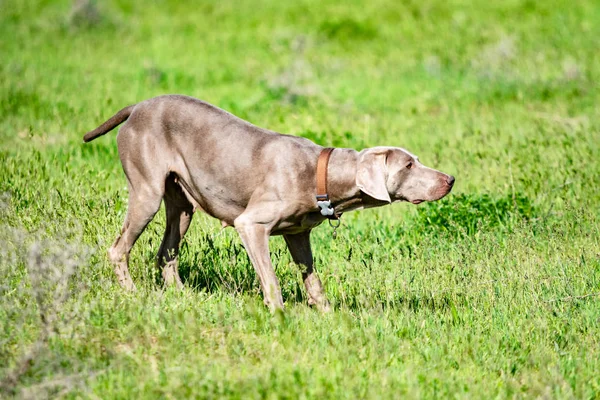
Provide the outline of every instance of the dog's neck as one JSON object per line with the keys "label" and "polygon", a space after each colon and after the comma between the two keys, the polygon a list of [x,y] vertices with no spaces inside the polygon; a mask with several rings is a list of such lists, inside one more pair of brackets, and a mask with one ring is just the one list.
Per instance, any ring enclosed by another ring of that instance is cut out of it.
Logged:
{"label": "dog's neck", "polygon": [[327,185],[328,193],[336,213],[348,212],[353,210],[381,206],[389,203],[372,198],[361,191],[356,184],[356,177],[359,154],[355,149],[336,148],[332,153],[329,161]]}

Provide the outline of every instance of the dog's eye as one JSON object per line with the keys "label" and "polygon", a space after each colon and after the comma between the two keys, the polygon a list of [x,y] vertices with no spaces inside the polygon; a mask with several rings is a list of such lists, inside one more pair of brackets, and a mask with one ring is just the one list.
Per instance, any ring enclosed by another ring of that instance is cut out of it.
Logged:
{"label": "dog's eye", "polygon": [[407,169],[411,169],[413,167],[413,163],[411,162],[409,162],[406,167]]}

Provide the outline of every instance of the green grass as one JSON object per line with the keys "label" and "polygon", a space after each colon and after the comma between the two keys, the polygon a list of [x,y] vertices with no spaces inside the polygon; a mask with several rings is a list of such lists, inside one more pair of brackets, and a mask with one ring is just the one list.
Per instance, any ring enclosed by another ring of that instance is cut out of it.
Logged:
{"label": "green grass", "polygon": [[[0,17],[0,397],[135,398],[513,398],[600,398],[600,56],[600,3],[592,0],[572,1],[298,1],[135,2],[120,0],[97,2],[95,12],[75,12],[71,1],[5,0]],[[81,137],[124,106],[164,93],[180,93],[202,98],[258,125],[309,138],[321,144],[357,148],[380,145],[402,146],[419,155],[424,163],[457,176],[454,194],[440,202],[415,206],[406,203],[347,215],[335,241],[327,224],[314,231],[313,244],[318,269],[335,311],[325,316],[307,306],[301,278],[281,238],[272,238],[271,251],[286,303],[286,313],[273,315],[263,306],[257,279],[234,229],[221,230],[218,221],[197,214],[182,248],[180,266],[186,289],[163,291],[153,266],[165,222],[161,211],[131,252],[131,273],[140,290],[130,295],[119,289],[105,254],[120,228],[127,205],[126,183],[118,159],[114,132],[85,146]]]}

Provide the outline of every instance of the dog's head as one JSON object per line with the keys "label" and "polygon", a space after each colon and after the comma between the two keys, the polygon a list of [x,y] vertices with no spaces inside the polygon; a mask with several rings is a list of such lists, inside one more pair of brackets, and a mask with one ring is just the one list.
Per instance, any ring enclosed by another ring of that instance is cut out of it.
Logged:
{"label": "dog's head", "polygon": [[366,149],[360,152],[357,168],[356,183],[362,192],[378,200],[387,202],[402,201],[407,201],[418,204],[424,201],[433,201],[441,199],[451,191],[455,181],[454,177],[427,167],[420,163],[417,157],[404,149],[391,147],[375,147]]}

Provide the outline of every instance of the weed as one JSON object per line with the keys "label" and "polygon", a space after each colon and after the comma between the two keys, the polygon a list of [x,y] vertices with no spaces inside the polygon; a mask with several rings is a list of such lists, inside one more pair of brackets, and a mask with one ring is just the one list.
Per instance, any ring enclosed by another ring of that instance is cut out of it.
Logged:
{"label": "weed", "polygon": [[416,226],[428,231],[433,229],[445,232],[452,236],[469,236],[498,227],[504,228],[505,232],[509,232],[515,225],[522,221],[528,221],[539,216],[534,207],[526,196],[520,193],[514,193],[495,199],[488,194],[476,195],[458,194],[434,203],[427,203],[418,208],[418,217],[415,222]]}
{"label": "weed", "polygon": [[355,40],[373,40],[377,35],[377,29],[373,24],[367,21],[360,21],[349,18],[338,19],[340,20],[326,21],[320,24],[320,32],[330,39],[334,39],[342,41]]}

